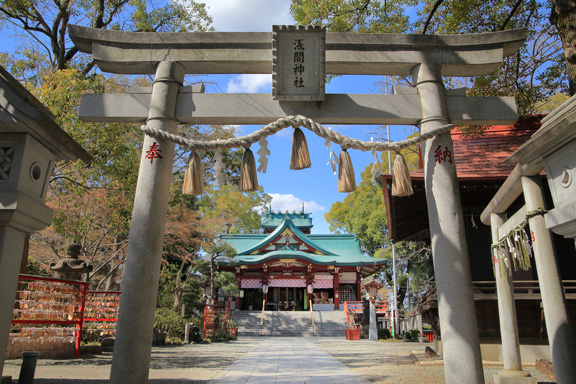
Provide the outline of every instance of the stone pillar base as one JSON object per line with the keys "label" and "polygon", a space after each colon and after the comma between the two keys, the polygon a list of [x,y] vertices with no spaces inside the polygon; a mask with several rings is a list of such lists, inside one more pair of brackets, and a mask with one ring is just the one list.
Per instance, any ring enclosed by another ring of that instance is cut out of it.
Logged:
{"label": "stone pillar base", "polygon": [[525,371],[502,370],[495,374],[494,374],[493,378],[495,384],[537,384],[536,378],[530,376],[529,372]]}

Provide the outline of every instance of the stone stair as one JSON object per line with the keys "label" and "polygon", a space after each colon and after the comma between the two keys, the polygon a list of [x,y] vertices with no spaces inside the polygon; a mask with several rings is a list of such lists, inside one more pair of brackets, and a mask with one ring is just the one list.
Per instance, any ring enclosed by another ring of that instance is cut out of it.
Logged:
{"label": "stone stair", "polygon": [[297,337],[303,336],[314,337],[345,337],[346,321],[344,311],[314,311],[314,330],[312,326],[311,315],[309,311],[266,311],[264,315],[264,323],[261,328],[261,311],[233,311],[232,316],[237,324],[239,336],[274,336]]}

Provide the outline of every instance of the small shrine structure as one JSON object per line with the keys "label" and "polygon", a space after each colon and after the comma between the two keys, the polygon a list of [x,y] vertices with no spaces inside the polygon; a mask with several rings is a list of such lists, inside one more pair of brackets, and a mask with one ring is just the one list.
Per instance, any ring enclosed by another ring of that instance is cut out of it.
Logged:
{"label": "small shrine structure", "polygon": [[[502,329],[501,339],[504,352],[504,370],[498,373],[502,376],[521,371],[521,353],[519,345],[514,281],[509,260],[518,253],[517,247],[509,242],[519,231],[529,228],[531,245],[542,303],[542,311],[557,383],[576,382],[576,343],[567,301],[568,296],[562,276],[575,269],[562,260],[564,251],[557,248],[558,238],[554,238],[553,233],[564,236],[572,246],[575,235],[574,226],[576,215],[574,208],[576,186],[572,183],[575,166],[574,158],[576,115],[576,97],[573,96],[542,120],[542,127],[504,163],[514,168],[481,214],[483,224],[490,225],[493,244],[493,259],[500,273],[495,273],[500,324]],[[546,173],[551,199],[547,199],[541,175],[543,169]],[[518,208],[513,205],[521,197],[525,204]]]}
{"label": "small shrine structure", "polygon": [[218,269],[232,271],[236,276],[236,281],[241,293],[236,299],[236,307],[242,310],[261,310],[264,304],[265,310],[308,310],[312,300],[312,310],[327,311],[342,309],[344,301],[355,301],[360,299],[361,278],[370,275],[379,270],[385,261],[364,255],[361,250],[359,242],[355,235],[347,234],[311,234],[312,220],[309,213],[288,213],[274,212],[270,210],[262,215],[263,234],[221,234],[219,240],[227,243],[236,249],[237,254],[231,261],[219,265]]}
{"label": "small shrine structure", "polygon": [[[575,353],[573,337],[553,337],[561,332],[571,335],[573,326],[567,319],[567,310],[573,313],[576,308],[574,289],[576,254],[573,241],[559,236],[548,237],[551,246],[558,254],[546,261],[546,268],[538,264],[538,233],[530,226],[524,199],[518,198],[522,191],[518,184],[516,191],[500,192],[510,186],[511,173],[518,179],[521,175],[511,160],[543,134],[555,116],[535,115],[520,120],[512,125],[499,125],[488,127],[482,136],[466,136],[456,131],[451,132],[454,148],[453,160],[456,164],[471,271],[472,285],[482,353],[485,360],[502,360],[505,367],[494,376],[495,382],[532,383],[536,381],[521,365],[539,359],[553,360],[557,377],[564,377],[558,382],[573,382],[574,372],[571,356]],[[391,195],[392,183],[391,175],[382,175],[389,228],[389,238],[394,241],[430,241],[423,169],[411,172],[414,195],[407,197],[396,197]],[[442,331],[442,321],[438,330],[438,308],[440,299],[432,287],[422,302],[425,317],[436,331]],[[544,181],[543,165],[538,164],[529,170],[535,183]],[[546,187],[542,192],[542,202],[550,207],[554,195]],[[492,209],[497,209],[499,221],[489,227]],[[562,135],[548,135],[546,140],[562,142]],[[443,342],[439,341],[435,349],[443,353]],[[557,289],[556,296],[549,297],[550,287]],[[552,278],[541,271],[557,271]],[[503,249],[509,245],[515,248],[509,253]],[[551,350],[542,346],[549,343]],[[530,155],[535,156],[535,152],[527,151]],[[502,344],[494,344],[498,338]],[[507,216],[509,223],[503,224]]]}

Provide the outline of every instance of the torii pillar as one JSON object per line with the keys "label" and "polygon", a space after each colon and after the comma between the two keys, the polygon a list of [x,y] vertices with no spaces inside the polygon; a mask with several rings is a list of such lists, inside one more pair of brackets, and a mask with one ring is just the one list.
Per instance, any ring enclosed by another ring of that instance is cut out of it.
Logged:
{"label": "torii pillar", "polygon": [[[125,270],[122,286],[122,293],[110,380],[111,384],[138,383],[146,383],[148,379],[153,333],[150,327],[154,322],[166,220],[175,144],[168,140],[146,136],[143,145],[130,231]],[[182,65],[174,62],[164,61],[158,64],[153,85],[147,125],[170,133],[176,133],[178,122],[174,117],[178,92],[183,81],[185,72]]]}
{"label": "torii pillar", "polygon": [[[459,190],[453,153],[453,143],[449,131],[422,143],[426,193],[435,275],[438,297],[438,306],[442,335],[442,352],[445,364],[445,379],[447,383],[484,383],[484,379],[475,306],[471,281],[471,276]],[[439,65],[424,62],[413,69],[412,75],[422,103],[422,119],[420,123],[421,133],[425,133],[449,123],[447,109],[445,92]]]}
{"label": "torii pillar", "polygon": [[[504,367],[493,377],[496,384],[504,383],[521,384],[536,384],[536,379],[532,377],[529,372],[522,369],[522,363],[516,312],[513,281],[511,274],[506,273],[502,273],[499,265],[495,264],[496,291],[497,295],[499,319],[502,348],[502,358]],[[500,241],[499,230],[506,220],[504,214],[491,213],[490,218],[492,237],[492,243],[496,244]],[[496,263],[498,262],[495,255],[491,255]]]}

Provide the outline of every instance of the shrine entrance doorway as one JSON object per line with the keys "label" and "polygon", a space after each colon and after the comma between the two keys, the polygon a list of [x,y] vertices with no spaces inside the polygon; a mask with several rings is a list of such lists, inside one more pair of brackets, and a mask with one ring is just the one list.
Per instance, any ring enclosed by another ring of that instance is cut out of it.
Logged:
{"label": "shrine entrance doorway", "polygon": [[306,297],[306,289],[299,287],[274,287],[270,289],[266,310],[293,311],[302,311],[308,309]]}
{"label": "shrine entrance doorway", "polygon": [[263,293],[261,288],[257,289],[244,289],[244,296],[241,301],[240,309],[243,310],[258,310],[258,311],[262,310],[263,297]]}

